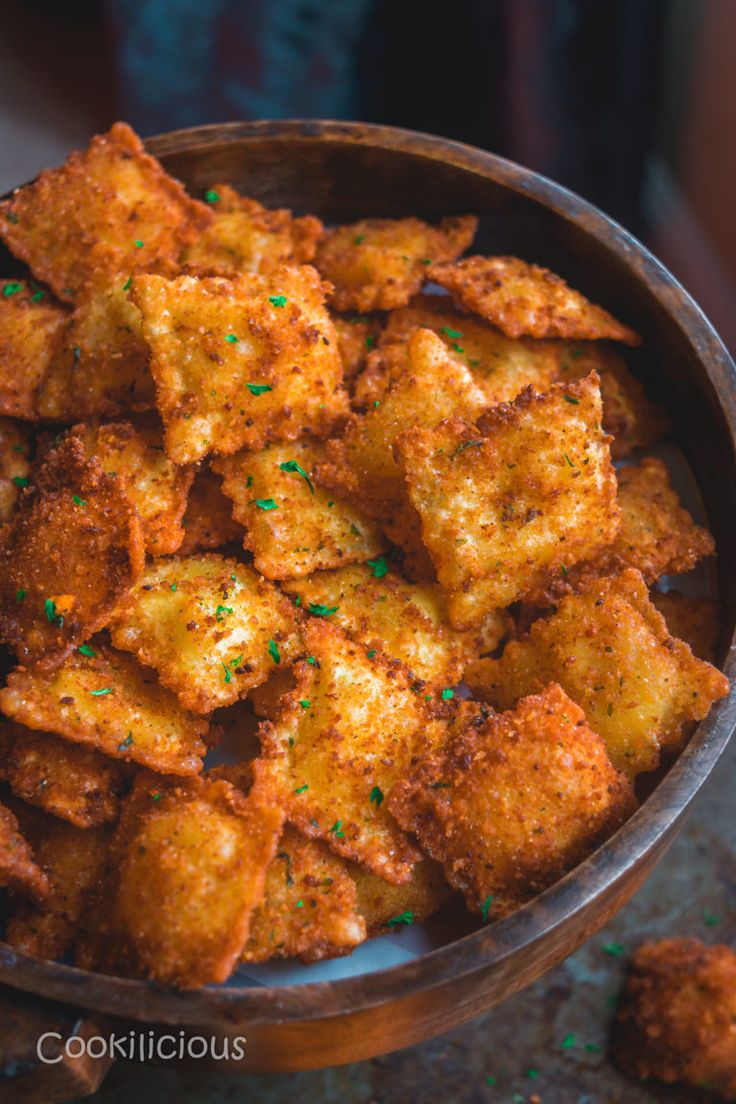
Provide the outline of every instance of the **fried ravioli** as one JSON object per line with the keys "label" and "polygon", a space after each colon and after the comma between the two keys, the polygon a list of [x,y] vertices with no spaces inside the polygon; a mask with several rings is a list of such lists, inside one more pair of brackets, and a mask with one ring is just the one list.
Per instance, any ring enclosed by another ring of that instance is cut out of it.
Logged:
{"label": "fried ravioli", "polygon": [[[51,301],[43,290],[18,280],[1,280],[0,285],[0,414],[31,420],[39,418],[38,390],[51,366],[60,356],[65,328],[69,317],[66,311]],[[0,211],[0,225],[3,218]]]}

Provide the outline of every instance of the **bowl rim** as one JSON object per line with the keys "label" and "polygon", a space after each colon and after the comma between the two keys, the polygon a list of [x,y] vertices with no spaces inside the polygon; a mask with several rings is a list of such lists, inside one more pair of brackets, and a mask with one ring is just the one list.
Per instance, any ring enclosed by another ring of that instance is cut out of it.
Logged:
{"label": "bowl rim", "polygon": [[[736,727],[736,687],[711,712],[657,786],[628,821],[598,849],[554,885],[506,918],[404,963],[353,977],[283,986],[208,986],[185,993],[147,981],[103,975],[34,957],[0,942],[0,981],[18,989],[121,1018],[175,1024],[233,1023],[242,1018],[251,1024],[290,1023],[350,1015],[455,982],[530,949],[592,903],[667,842],[718,761]],[[736,368],[725,346],[699,306],[676,279],[635,237],[591,204],[548,178],[499,156],[450,139],[384,125],[324,120],[284,120],[213,124],[169,132],[145,140],[146,150],[160,159],[201,148],[270,138],[283,142],[349,142],[444,163],[494,180],[506,189],[538,203],[568,223],[584,223],[585,232],[627,267],[636,266],[638,278],[681,332],[693,358],[700,360],[715,392],[736,455]],[[736,683],[736,632],[730,642],[723,670]]]}

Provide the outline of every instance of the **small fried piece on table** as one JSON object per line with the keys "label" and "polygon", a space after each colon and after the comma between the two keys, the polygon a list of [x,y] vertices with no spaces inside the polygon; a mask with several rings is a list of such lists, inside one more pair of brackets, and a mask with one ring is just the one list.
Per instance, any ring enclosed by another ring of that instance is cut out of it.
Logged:
{"label": "small fried piece on table", "polygon": [[426,854],[443,864],[448,883],[463,893],[469,910],[486,918],[504,916],[548,887],[585,858],[636,809],[632,783],[610,763],[603,740],[586,725],[584,714],[555,683],[537,695],[523,698],[513,711],[489,716],[481,726],[472,724],[452,737],[445,749],[422,764],[392,790],[387,806],[405,830],[415,835]]}
{"label": "small fried piece on table", "polygon": [[185,535],[181,523],[186,508],[188,493],[194,477],[194,467],[177,467],[165,454],[160,430],[153,426],[136,426],[128,421],[97,426],[75,426],[71,432],[83,441],[87,458],[96,458],[105,473],[118,479],[140,517],[146,552],[155,557],[170,554],[177,551]]}
{"label": "small fried piece on table", "polygon": [[221,479],[206,466],[198,469],[189,491],[186,509],[181,524],[184,529],[184,537],[178,553],[183,556],[188,556],[196,552],[218,548],[233,541],[243,541],[243,527],[232,518],[232,501],[223,494]]}
{"label": "small fried piece on table", "polygon": [[233,703],[267,679],[274,667],[288,666],[301,649],[296,627],[296,614],[293,604],[249,565],[212,553],[157,561],[149,565],[139,583],[117,607],[112,628],[113,645],[135,654],[142,663],[157,670],[162,684],[175,692],[184,707],[202,715]]}
{"label": "small fried piece on table", "polygon": [[358,862],[395,884],[407,883],[420,854],[387,811],[384,798],[413,762],[427,754],[444,736],[451,703],[427,701],[401,664],[377,653],[373,657],[324,619],[325,615],[306,621],[302,630],[308,658],[295,664],[296,688],[282,703],[275,722],[264,721],[259,730],[264,756],[253,764],[257,779],[262,775],[279,795],[289,821],[308,837],[324,839],[337,854]]}
{"label": "small fried piece on table", "polygon": [[414,427],[397,440],[397,453],[405,474],[409,498],[421,518],[422,536],[446,593],[451,621],[456,628],[470,628],[491,610],[503,608],[561,574],[577,561],[593,554],[612,540],[619,526],[615,477],[606,435],[600,429],[601,403],[597,377],[595,373],[566,388],[557,384],[540,396],[527,389],[513,403],[500,405],[478,419],[478,429],[461,419],[451,419],[434,428]]}
{"label": "small fried piece on table", "polygon": [[679,1082],[710,1090],[719,1099],[736,1102],[736,952],[727,945],[707,946],[695,938],[671,938],[643,944],[632,956],[630,971],[613,1028],[612,1055],[617,1065],[627,1074],[641,1080],[657,1079],[668,1084]]}
{"label": "small fried piece on table", "polygon": [[248,963],[264,962],[276,958],[299,957],[307,963],[348,954],[366,938],[366,924],[357,911],[356,885],[347,870],[345,861],[337,856],[320,840],[310,840],[288,824],[267,872],[264,900],[253,915],[242,961]]}
{"label": "small fried piece on table", "polygon": [[38,731],[57,734],[67,740],[92,747],[112,758],[138,762],[158,772],[181,775],[195,774],[201,770],[208,724],[205,719],[185,713],[172,693],[160,686],[154,673],[140,666],[133,658],[95,642],[94,648],[87,646],[68,657],[63,665],[50,673],[19,668],[8,676],[7,686],[0,691],[0,710],[12,720]]}
{"label": "small fried piece on table", "polygon": [[244,950],[253,913],[263,899],[267,870],[276,852],[283,821],[283,811],[269,793],[256,784],[247,796],[224,780],[213,781],[202,777],[175,782],[141,777],[125,805],[111,848],[111,875],[97,935],[98,968],[188,989],[226,981]]}
{"label": "small fried piece on table", "polygon": [[380,315],[344,315],[330,313],[337,334],[338,346],[343,366],[343,373],[346,384],[356,380],[362,372],[371,349],[376,345],[381,329]]}
{"label": "small fried piece on table", "polygon": [[85,152],[73,152],[62,167],[42,172],[34,182],[17,190],[10,199],[0,203],[0,236],[12,253],[28,264],[36,278],[49,284],[59,297],[73,302],[76,293],[95,269],[121,274],[144,270],[161,261],[177,262],[180,251],[213,219],[208,208],[187,196],[182,184],[167,175],[157,161],[145,153],[142,142],[125,123],[115,123],[108,133],[94,137]]}
{"label": "small fried piece on table", "polygon": [[312,215],[294,219],[288,209],[268,209],[252,198],[240,195],[235,189],[225,183],[215,183],[205,192],[205,198],[210,205],[213,220],[184,252],[182,259],[184,263],[204,269],[216,269],[226,272],[245,272],[267,274],[282,263],[299,264],[312,261],[323,229],[321,221]]}
{"label": "small fried piece on table", "polygon": [[214,451],[228,456],[241,448],[258,449],[273,441],[294,439],[306,431],[323,438],[348,411],[348,399],[341,387],[342,369],[334,328],[324,306],[324,287],[315,268],[280,266],[267,276],[243,274],[233,278],[182,276],[169,280],[157,275],[135,276],[130,296],[143,314],[143,332],[151,350],[150,366],[157,392],[156,402],[165,426],[167,455],[179,465],[195,461]]}
{"label": "small fried piece on table", "polygon": [[473,695],[487,701],[500,710],[510,708],[518,698],[538,691],[550,681],[556,681],[585,712],[589,724],[604,739],[614,765],[632,776],[658,768],[661,748],[680,750],[689,733],[690,722],[705,719],[713,703],[728,694],[729,682],[720,671],[696,658],[684,642],[671,637],[664,620],[649,600],[646,584],[638,572],[630,568],[616,576],[595,580],[581,592],[563,598],[553,616],[535,621],[525,638],[508,642],[501,658],[480,660],[464,672]]}
{"label": "small fried piece on table", "polygon": [[337,310],[348,311],[391,310],[405,305],[428,279],[433,279],[435,265],[453,261],[472,243],[478,220],[472,216],[445,217],[436,227],[415,218],[393,219],[365,219],[327,231],[318,247],[314,263],[322,275],[334,285],[332,303]]}
{"label": "small fried piece on table", "polygon": [[689,596],[674,590],[663,592],[653,588],[649,593],[650,601],[664,618],[670,635],[686,642],[695,656],[711,664],[715,662],[715,652],[720,630],[719,604],[712,598],[707,596]]}
{"label": "small fried piece on table", "polygon": [[140,518],[120,483],[104,473],[96,460],[86,459],[83,442],[71,436],[47,453],[36,473],[32,487],[25,490],[15,514],[0,536],[0,639],[15,650],[21,663],[59,663],[70,650],[107,624],[116,603],[139,576],[145,563]]}
{"label": "small fried piece on table", "polygon": [[28,458],[31,451],[31,441],[27,430],[22,423],[0,416],[0,524],[8,521],[15,510],[22,488],[28,481],[30,473],[30,464]]}
{"label": "small fried piece on table", "polygon": [[92,749],[62,739],[57,736],[36,731],[12,724],[0,724],[0,777],[8,783],[14,795],[80,828],[94,827],[116,819],[119,811],[119,798],[127,783],[127,772],[121,765]]}
{"label": "small fried piece on table", "polygon": [[442,866],[431,859],[423,858],[414,865],[411,881],[406,885],[395,886],[353,862],[347,866],[357,890],[357,910],[365,921],[369,938],[406,926],[425,921],[442,907],[452,896],[452,891],[445,878]]}
{"label": "small fried piece on table", "polygon": [[313,608],[334,609],[329,621],[339,626],[349,637],[369,650],[380,649],[388,656],[400,660],[415,678],[445,687],[452,687],[461,679],[467,645],[463,634],[456,633],[444,623],[444,602],[438,586],[410,584],[389,570],[384,556],[367,565],[353,566],[314,574],[305,579],[283,583],[282,588],[287,594],[300,597],[300,608],[308,611]]}
{"label": "small fried piece on table", "polygon": [[[0,413],[33,421],[38,417],[38,389],[50,367],[60,354],[64,331],[70,315],[62,308],[49,300],[45,293],[20,280],[0,280]],[[4,219],[0,212],[0,223]]]}
{"label": "small fried piece on table", "polygon": [[432,266],[431,279],[447,289],[460,306],[476,313],[497,327],[510,338],[529,336],[535,338],[569,338],[575,340],[615,340],[630,345],[641,345],[641,337],[633,330],[568,286],[563,279],[545,268],[508,256],[471,256],[455,264]]}
{"label": "small fried piece on table", "polygon": [[0,804],[0,887],[5,887],[39,902],[48,896],[50,888],[47,876],[40,868],[35,860],[29,844],[20,832],[17,818],[7,806]]}
{"label": "small fried piece on table", "polygon": [[386,542],[377,524],[356,507],[335,497],[314,482],[316,466],[327,458],[324,442],[303,440],[271,445],[257,452],[247,451],[213,461],[213,469],[223,476],[223,491],[233,502],[233,517],[245,527],[244,547],[253,553],[255,568],[268,579],[300,578],[316,571],[367,560],[380,554]]}

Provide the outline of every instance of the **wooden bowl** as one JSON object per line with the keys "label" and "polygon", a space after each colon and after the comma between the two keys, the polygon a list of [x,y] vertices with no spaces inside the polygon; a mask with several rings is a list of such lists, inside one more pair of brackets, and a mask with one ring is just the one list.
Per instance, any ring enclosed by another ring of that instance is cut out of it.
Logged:
{"label": "wooden bowl", "polygon": [[[643,334],[646,344],[638,365],[650,391],[665,404],[697,480],[719,548],[719,583],[724,612],[722,661],[733,641],[733,610],[736,603],[736,377],[731,359],[704,315],[675,279],[627,232],[578,197],[534,173],[485,152],[442,139],[386,127],[326,122],[235,123],[180,131],[150,139],[146,146],[198,196],[215,181],[225,181],[271,206],[287,206],[334,222],[364,216],[416,215],[428,218],[470,212],[481,216],[478,251],[509,252],[547,265]],[[33,958],[0,944],[0,983],[109,1018],[126,1028],[138,1023],[159,1031],[248,1038],[245,1058],[216,1066],[261,1071],[286,1071],[335,1065],[401,1048],[457,1026],[523,988],[576,949],[620,909],[648,876],[677,832],[687,810],[720,756],[736,724],[736,698],[719,704],[639,810],[619,832],[565,878],[516,913],[407,964],[354,978],[286,987],[212,987],[184,994],[145,982],[101,976]],[[736,677],[733,648],[724,666],[732,682]]]}

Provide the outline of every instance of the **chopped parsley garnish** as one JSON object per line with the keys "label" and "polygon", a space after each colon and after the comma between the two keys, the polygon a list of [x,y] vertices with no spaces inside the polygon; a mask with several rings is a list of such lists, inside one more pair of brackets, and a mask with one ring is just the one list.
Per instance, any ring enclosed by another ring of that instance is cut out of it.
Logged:
{"label": "chopped parsley garnish", "polygon": [[150,795],[153,801],[156,802],[160,800],[162,795],[158,790]]}
{"label": "chopped parsley garnish", "polygon": [[75,494],[72,497],[74,504],[83,507],[87,505],[87,501]]}
{"label": "chopped parsley garnish", "polygon": [[248,475],[246,481],[246,488],[249,489],[252,485],[253,481],[253,477],[252,475]]}
{"label": "chopped parsley garnish", "polygon": [[380,405],[380,400],[374,400],[373,403],[374,408],[378,408]]}
{"label": "chopped parsley garnish", "polygon": [[233,608],[222,605],[217,605],[215,612],[216,621],[223,621],[223,614],[227,615],[233,613]]}
{"label": "chopped parsley garnish", "polygon": [[309,784],[304,784],[298,788],[296,788],[293,792],[297,795],[301,794],[309,789]]}
{"label": "chopped parsley garnish", "polygon": [[134,243],[135,247],[139,249],[143,247],[144,244],[142,240],[135,240]]}
{"label": "chopped parsley garnish", "polygon": [[84,645],[79,646],[77,650],[83,655],[90,658],[96,658],[97,654],[92,647],[86,644],[82,644]]}
{"label": "chopped parsley garnish", "polygon": [[99,697],[107,695],[113,692],[113,687],[106,687],[90,691],[91,696]]}
{"label": "chopped parsley garnish", "polygon": [[572,1033],[568,1033],[562,1041],[561,1045],[562,1049],[566,1050],[570,1049],[575,1046],[576,1040],[576,1036]]}
{"label": "chopped parsley garnish", "polygon": [[278,647],[276,643],[273,639],[270,639],[268,645],[268,651],[275,664],[279,665],[281,661],[281,655]]}
{"label": "chopped parsley garnish", "polygon": [[386,923],[387,927],[411,926],[414,922],[415,914],[410,911],[406,911],[389,919]]}
{"label": "chopped parsley garnish", "polygon": [[205,192],[204,200],[209,204],[214,204],[218,202],[220,198],[219,194],[214,190],[209,190]]}
{"label": "chopped parsley garnish", "polygon": [[561,573],[566,576],[568,574],[568,570],[566,566],[563,564],[560,565]]}
{"label": "chopped parsley garnish", "polygon": [[45,296],[45,292],[41,289],[37,289],[31,297],[31,302],[41,302]]}
{"label": "chopped parsley garnish", "polygon": [[623,945],[617,942],[612,942],[607,944],[602,945],[603,952],[614,957],[620,957],[625,953],[625,949]]}
{"label": "chopped parsley garnish", "polygon": [[570,354],[573,359],[578,359],[581,355],[582,357],[583,350],[581,349],[577,349],[573,350],[571,354]]}
{"label": "chopped parsley garnish", "polygon": [[365,340],[365,348],[370,351],[375,345],[375,339],[373,335],[368,335]]}
{"label": "chopped parsley garnish", "polygon": [[19,588],[16,592],[16,601],[21,602],[25,599],[26,595],[26,588]]}
{"label": "chopped parsley garnish", "polygon": [[714,927],[718,925],[720,921],[720,917],[716,914],[712,912],[709,908],[705,907],[703,910],[703,919],[707,927]]}
{"label": "chopped parsley garnish", "polygon": [[313,656],[308,656],[306,661],[311,665],[314,666],[318,666],[317,661],[315,657]]}
{"label": "chopped parsley garnish", "polygon": [[232,675],[229,666],[223,661],[221,661],[221,665],[224,670],[224,683],[228,685],[231,681]]}
{"label": "chopped parsley garnish", "polygon": [[375,786],[370,790],[369,800],[370,804],[375,804],[377,809],[379,808],[384,799],[384,794],[379,786]]}
{"label": "chopped parsley garnish", "polygon": [[488,919],[489,912],[493,901],[493,895],[487,895],[483,902],[481,906],[481,914],[483,922],[486,923]]}
{"label": "chopped parsley garnish", "polygon": [[526,1072],[526,1076],[530,1079],[537,1079],[539,1075],[539,1071],[535,1068],[529,1068]]}
{"label": "chopped parsley garnish", "polygon": [[173,583],[172,583],[170,587],[171,591],[176,592],[177,590],[177,583],[175,582]]}
{"label": "chopped parsley garnish", "polygon": [[459,454],[469,448],[483,446],[483,440],[469,440],[458,445],[451,454],[450,459],[452,460]]}
{"label": "chopped parsley garnish", "polygon": [[384,556],[381,556],[375,559],[367,561],[368,565],[372,570],[372,573],[375,578],[383,578],[388,572],[388,566]]}
{"label": "chopped parsley garnish", "polygon": [[15,476],[13,478],[13,482],[17,487],[22,488],[27,487],[30,481],[27,477]]}
{"label": "chopped parsley garnish", "polygon": [[365,234],[358,234],[354,239],[354,244],[356,245],[360,245],[365,239]]}
{"label": "chopped parsley garnish", "polygon": [[570,404],[575,405],[580,405],[580,400],[570,395],[565,393],[564,396],[564,400]]}
{"label": "chopped parsley garnish", "polygon": [[311,699],[303,699],[298,701],[302,709],[308,709],[311,705]]}
{"label": "chopped parsley garnish", "polygon": [[45,615],[48,622],[57,626],[62,628],[64,619],[63,615],[57,613],[56,604],[51,598],[45,600],[44,607]]}
{"label": "chopped parsley garnish", "polygon": [[456,342],[454,342],[452,346],[453,350],[462,355],[465,351],[463,347],[461,346]]}
{"label": "chopped parsley garnish", "polygon": [[256,499],[255,503],[261,510],[268,511],[278,509],[278,505],[272,497],[267,499]]}
{"label": "chopped parsley garnish", "polygon": [[286,306],[287,300],[284,295],[278,295],[276,296],[269,296],[269,300],[272,305],[276,308],[282,308]]}
{"label": "chopped parsley garnish", "polygon": [[314,494],[314,488],[311,480],[307,472],[295,460],[290,460],[279,464],[280,470],[287,473],[296,473],[304,479],[309,487],[311,493]]}
{"label": "chopped parsley garnish", "polygon": [[585,1050],[591,1053],[601,1052],[602,1048],[601,1046],[595,1043],[590,1042],[585,1044]]}
{"label": "chopped parsley garnish", "polygon": [[19,218],[15,213],[11,212],[7,212],[6,215],[7,220],[12,224],[17,225],[19,222]]}
{"label": "chopped parsley garnish", "polygon": [[462,331],[454,329],[448,326],[441,327],[441,332],[445,334],[450,338],[455,339],[463,337]]}
{"label": "chopped parsley garnish", "polygon": [[10,297],[22,290],[22,283],[18,282],[11,282],[4,285],[3,290],[3,297]]}
{"label": "chopped parsley garnish", "polygon": [[121,742],[118,746],[118,750],[122,751],[130,747],[134,742],[132,731],[129,731],[126,736],[125,740]]}
{"label": "chopped parsley garnish", "polygon": [[328,831],[333,834],[338,838],[343,838],[344,834],[342,830],[342,820],[338,819]]}
{"label": "chopped parsley garnish", "polygon": [[334,607],[329,607],[325,605],[317,603],[310,603],[308,608],[310,613],[314,616],[321,617],[328,617],[335,613],[340,608],[339,605]]}
{"label": "chopped parsley garnish", "polygon": [[127,290],[131,287],[132,283],[132,278],[130,275],[127,280],[123,286],[123,290]]}
{"label": "chopped parsley garnish", "polygon": [[375,648],[371,649],[367,652],[367,656],[368,658],[372,658],[374,657],[376,653],[376,649]]}
{"label": "chopped parsley garnish", "polygon": [[227,334],[225,337],[225,341],[232,343],[236,343],[240,340],[236,335],[232,334]]}
{"label": "chopped parsley garnish", "polygon": [[565,460],[570,467],[574,469],[575,465],[572,461],[566,451],[563,455]]}
{"label": "chopped parsley garnish", "polygon": [[451,700],[454,696],[454,690],[450,688],[444,688],[441,692],[441,700],[446,701]]}
{"label": "chopped parsley garnish", "polygon": [[246,385],[251,394],[258,396],[264,393],[271,391],[272,387],[269,385],[263,384],[247,383]]}
{"label": "chopped parsley garnish", "polygon": [[423,258],[420,263],[424,265],[429,265],[433,263],[431,258]]}

